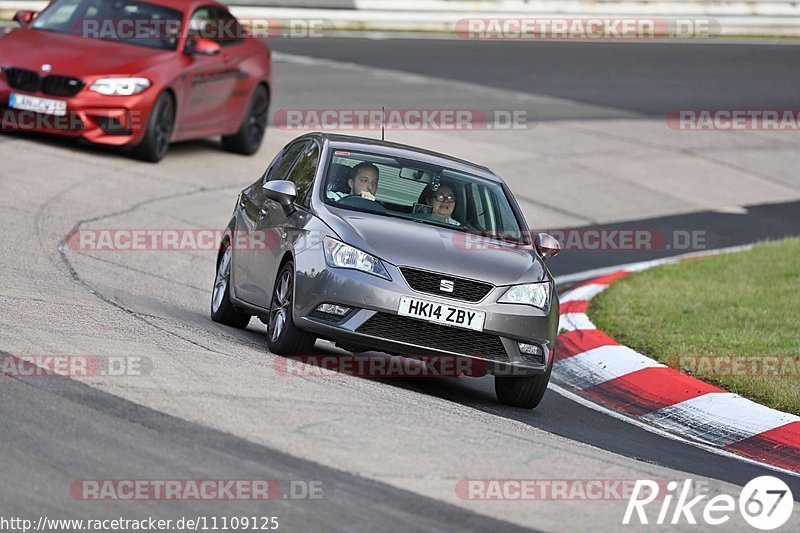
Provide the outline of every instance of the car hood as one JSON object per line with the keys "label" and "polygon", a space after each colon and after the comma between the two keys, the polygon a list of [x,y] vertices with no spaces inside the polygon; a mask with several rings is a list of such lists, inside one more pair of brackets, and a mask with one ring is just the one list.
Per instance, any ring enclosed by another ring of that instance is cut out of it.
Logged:
{"label": "car hood", "polygon": [[51,64],[53,73],[78,77],[87,77],[99,75],[132,75],[140,72],[155,64],[169,59],[175,52],[144,47],[116,42],[37,30],[16,29],[0,38],[0,60],[4,66],[13,66],[40,72],[42,64]]}
{"label": "car hood", "polygon": [[347,242],[397,266],[406,266],[489,282],[497,286],[542,281],[546,276],[541,260],[532,250],[499,243],[478,236],[421,223],[394,218],[336,209],[331,211],[330,226]]}

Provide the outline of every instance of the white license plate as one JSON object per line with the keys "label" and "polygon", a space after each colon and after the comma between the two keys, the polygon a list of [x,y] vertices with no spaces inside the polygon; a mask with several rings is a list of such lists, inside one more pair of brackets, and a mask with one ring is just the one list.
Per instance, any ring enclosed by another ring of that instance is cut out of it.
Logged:
{"label": "white license plate", "polygon": [[432,322],[479,331],[483,331],[485,319],[485,312],[455,307],[407,297],[401,297],[400,304],[398,310],[399,315],[417,318]]}
{"label": "white license plate", "polygon": [[66,116],[67,112],[67,101],[49,99],[19,94],[11,94],[9,100],[9,108],[21,110],[31,111],[39,113],[57,116]]}

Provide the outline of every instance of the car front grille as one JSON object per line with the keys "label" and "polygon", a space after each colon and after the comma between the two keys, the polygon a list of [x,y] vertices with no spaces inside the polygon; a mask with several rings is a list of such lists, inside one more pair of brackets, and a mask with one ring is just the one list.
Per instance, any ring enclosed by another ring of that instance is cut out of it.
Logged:
{"label": "car front grille", "polygon": [[499,337],[486,333],[440,325],[401,316],[384,313],[377,313],[356,329],[356,332],[384,339],[417,345],[437,350],[459,354],[475,356],[497,361],[508,362],[509,358]]}
{"label": "car front grille", "polygon": [[5,75],[10,87],[27,92],[42,92],[51,96],[70,97],[75,95],[84,87],[84,83],[80,79],[66,76],[56,75],[50,75],[42,77],[36,72],[30,70],[12,67],[5,70]]}
{"label": "car front grille", "polygon": [[37,72],[13,67],[5,69],[5,77],[10,87],[28,92],[38,92],[41,88],[41,79]]}
{"label": "car front grille", "polygon": [[[470,302],[479,302],[495,287],[491,284],[453,276],[405,267],[400,267],[401,272],[411,288],[417,291]],[[442,281],[452,282],[453,288],[452,292],[442,291],[441,286]]]}
{"label": "car front grille", "polygon": [[84,83],[79,79],[71,77],[56,75],[50,75],[42,79],[42,91],[46,94],[54,96],[69,97],[76,95],[84,86]]}

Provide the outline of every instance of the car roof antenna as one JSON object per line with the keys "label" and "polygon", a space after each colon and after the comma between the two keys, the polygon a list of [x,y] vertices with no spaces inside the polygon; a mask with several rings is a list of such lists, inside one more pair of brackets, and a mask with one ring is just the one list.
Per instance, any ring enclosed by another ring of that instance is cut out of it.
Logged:
{"label": "car roof antenna", "polygon": [[381,140],[385,142],[385,106],[382,106],[381,125]]}

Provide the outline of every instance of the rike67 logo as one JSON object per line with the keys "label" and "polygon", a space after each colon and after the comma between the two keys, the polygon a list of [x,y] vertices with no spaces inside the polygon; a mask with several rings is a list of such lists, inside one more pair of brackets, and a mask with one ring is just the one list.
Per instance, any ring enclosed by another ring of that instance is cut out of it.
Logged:
{"label": "rike67 logo", "polygon": [[[696,525],[699,517],[708,525],[718,526],[727,523],[737,511],[737,502],[734,497],[726,494],[719,494],[705,501],[707,494],[697,495],[690,499],[692,492],[692,479],[686,479],[681,487],[677,481],[668,482],[665,493],[659,490],[664,487],[652,480],[637,480],[627,506],[622,523],[626,525],[631,524],[635,516],[639,524],[676,525],[682,523]],[[782,480],[771,476],[761,476],[752,480],[745,485],[738,498],[738,511],[749,525],[760,530],[773,530],[785,524],[792,514],[794,502],[791,490]],[[653,502],[659,502],[650,508],[649,516],[646,507]],[[656,518],[651,512],[659,509]]]}

